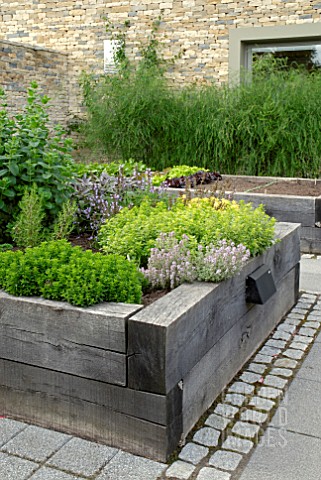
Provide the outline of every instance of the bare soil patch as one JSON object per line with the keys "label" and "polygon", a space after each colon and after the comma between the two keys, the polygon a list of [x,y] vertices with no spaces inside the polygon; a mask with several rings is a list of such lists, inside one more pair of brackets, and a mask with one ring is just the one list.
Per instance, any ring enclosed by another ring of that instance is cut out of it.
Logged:
{"label": "bare soil patch", "polygon": [[299,196],[321,196],[321,180],[283,178],[263,177],[252,177],[230,176],[223,176],[223,180],[219,184],[220,189],[236,192],[258,193]]}

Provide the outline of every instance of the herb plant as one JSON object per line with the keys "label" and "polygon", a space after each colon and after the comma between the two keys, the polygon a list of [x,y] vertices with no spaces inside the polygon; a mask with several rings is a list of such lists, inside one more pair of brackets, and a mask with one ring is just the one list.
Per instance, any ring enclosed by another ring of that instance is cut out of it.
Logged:
{"label": "herb plant", "polygon": [[11,229],[11,235],[16,245],[23,248],[37,246],[43,239],[43,222],[45,215],[43,205],[43,197],[39,193],[36,185],[34,184],[29,192],[27,188],[19,204],[20,212]]}
{"label": "herb plant", "polygon": [[19,251],[0,252],[0,287],[10,294],[18,296],[31,296],[35,295],[50,299],[67,301],[75,306],[86,306],[105,301],[114,302],[140,303],[142,293],[142,275],[132,263],[117,255],[104,255],[100,253],[94,253],[88,250],[84,251],[79,247],[73,247],[65,240],[46,242],[35,248],[28,248],[25,252]]}
{"label": "herb plant", "polygon": [[228,242],[225,240],[218,241],[217,246],[209,245],[205,247],[200,244],[198,246],[194,239],[184,235],[180,241],[177,240],[173,231],[168,234],[162,233],[156,240],[156,247],[151,249],[147,268],[142,268],[141,270],[152,289],[163,289],[168,288],[172,289],[185,282],[192,282],[195,280],[211,282],[219,282],[227,279],[238,273],[250,256],[250,253],[242,243],[237,246],[232,242]]}
{"label": "herb plant", "polygon": [[165,202],[158,202],[155,206],[147,199],[131,209],[125,208],[120,211],[118,215],[107,220],[100,230],[98,242],[105,253],[116,253],[132,259],[143,267],[147,265],[150,249],[155,247],[157,237],[162,233],[175,232],[176,238],[180,241],[184,234],[194,237],[197,242],[205,246],[212,244],[216,246],[220,240],[232,241],[237,245],[241,243],[250,250],[251,255],[256,255],[264,251],[273,241],[275,220],[269,217],[264,211],[263,206],[253,209],[251,204],[240,203],[211,197],[213,198],[196,198],[189,200],[178,198],[170,208]]}
{"label": "herb plant", "polygon": [[156,240],[155,247],[151,249],[150,256],[148,260],[148,265],[146,269],[142,268],[141,270],[144,275],[153,289],[164,289],[168,288],[172,289],[184,282],[193,282],[196,278],[196,269],[192,257],[190,240],[187,235],[183,235],[182,239],[178,242],[173,231],[168,234],[162,233]]}

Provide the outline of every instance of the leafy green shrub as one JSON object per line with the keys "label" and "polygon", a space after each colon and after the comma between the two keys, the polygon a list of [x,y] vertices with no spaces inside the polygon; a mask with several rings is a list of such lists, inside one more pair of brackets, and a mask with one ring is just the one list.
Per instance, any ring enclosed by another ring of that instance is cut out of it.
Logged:
{"label": "leafy green shrub", "polygon": [[44,242],[38,247],[28,249],[24,252],[0,252],[0,287],[10,294],[18,296],[31,296],[36,295],[55,300],[62,300],[78,306],[86,306],[104,301],[115,302],[137,303],[141,302],[142,288],[142,274],[137,270],[136,266],[127,260],[117,255],[105,255],[88,251],[84,251],[79,247],[73,247],[66,240]]}
{"label": "leafy green shrub", "polygon": [[72,159],[70,154],[72,147],[72,140],[63,137],[65,132],[58,124],[50,131],[48,124],[47,106],[49,99],[45,96],[41,97],[37,90],[37,84],[32,82],[27,94],[27,104],[23,112],[12,118],[8,115],[4,91],[0,88],[0,100],[2,108],[0,112],[0,228],[3,237],[6,225],[13,219],[17,211],[18,204],[24,192],[26,187],[31,187],[34,182],[43,198],[44,210],[50,217],[54,217],[60,209],[62,204],[68,199],[73,191],[72,182],[74,175],[72,168]]}
{"label": "leafy green shrub", "polygon": [[13,245],[9,244],[0,244],[0,252],[2,252],[6,251],[11,250],[13,249]]}
{"label": "leafy green shrub", "polygon": [[231,202],[224,199],[219,200],[215,198],[197,198],[187,201],[181,198],[176,200],[170,209],[164,202],[158,202],[155,207],[147,199],[140,205],[131,209],[125,208],[114,217],[110,218],[101,228],[98,241],[104,252],[127,256],[142,266],[146,266],[150,253],[150,249],[155,247],[155,242],[160,233],[175,232],[177,239],[181,240],[184,234],[194,238],[197,242],[205,246],[211,244],[216,245],[219,240],[233,241],[236,245],[241,243],[250,250],[251,255],[256,255],[264,251],[273,241],[275,220],[269,217],[264,211],[263,206],[253,209],[250,204]]}
{"label": "leafy green shrub", "polygon": [[[198,172],[203,169],[201,167],[184,165],[178,165],[171,168],[167,169],[167,171],[163,173],[153,175],[152,182],[154,186],[158,186],[162,183],[168,179],[171,179],[183,176],[188,176],[194,174]],[[204,170],[207,171],[209,170]]]}
{"label": "leafy green shrub", "polygon": [[95,163],[90,163],[86,164],[82,163],[74,163],[74,170],[78,178],[84,175],[88,176],[92,175],[99,176],[103,173],[110,175],[116,176],[120,173],[126,177],[128,177],[134,174],[134,172],[141,173],[145,172],[147,168],[145,164],[141,162],[137,162],[133,159],[129,159],[128,161],[123,162]]}
{"label": "leafy green shrub", "polygon": [[38,193],[37,187],[34,183],[30,191],[26,190],[19,204],[20,212],[17,217],[17,218],[12,227],[11,235],[16,245],[23,248],[29,247],[33,247],[39,244],[43,238],[43,222],[44,218],[43,201],[42,197]]}

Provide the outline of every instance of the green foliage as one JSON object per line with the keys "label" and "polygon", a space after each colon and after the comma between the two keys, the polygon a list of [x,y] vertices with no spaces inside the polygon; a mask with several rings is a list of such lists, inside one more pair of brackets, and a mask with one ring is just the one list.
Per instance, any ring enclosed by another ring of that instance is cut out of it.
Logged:
{"label": "green foliage", "polygon": [[142,289],[142,275],[132,263],[117,255],[105,255],[88,251],[84,251],[79,247],[73,247],[65,240],[43,242],[39,247],[29,248],[23,253],[22,251],[0,253],[0,287],[10,294],[18,296],[41,296],[49,299],[66,301],[76,306],[86,306],[105,301],[114,302],[139,303],[141,299]]}
{"label": "green foliage", "polygon": [[75,227],[77,213],[78,207],[75,201],[67,200],[62,206],[62,208],[58,214],[57,219],[53,226],[53,239],[57,240],[66,239],[70,236]]}
{"label": "green foliage", "polygon": [[11,235],[16,245],[23,248],[37,246],[43,239],[43,223],[44,217],[43,200],[42,196],[38,194],[37,186],[34,184],[30,190],[26,190],[19,204],[20,212],[17,217],[17,218],[12,227]]}
{"label": "green foliage", "polygon": [[45,211],[50,217],[54,217],[60,209],[62,204],[69,198],[73,190],[71,182],[73,178],[71,153],[72,141],[64,137],[64,132],[60,125],[56,125],[51,133],[48,124],[47,106],[49,98],[38,93],[36,83],[32,82],[27,95],[27,104],[23,112],[10,119],[8,113],[4,91],[0,89],[0,100],[2,108],[0,112],[0,227],[4,232],[4,226],[13,219],[17,211],[18,204],[24,192],[26,187],[31,187],[33,183],[37,184],[39,192],[42,196]]}
{"label": "green foliage", "polygon": [[109,175],[117,175],[121,169],[122,174],[126,177],[133,175],[134,172],[143,173],[147,169],[146,165],[142,162],[137,162],[133,159],[128,159],[130,160],[124,162],[118,161],[119,162],[99,163],[87,163],[89,164],[80,163],[74,164],[74,170],[78,178],[84,175],[90,176],[91,175],[99,176],[103,173],[107,173]]}
{"label": "green foliage", "polygon": [[142,161],[156,171],[178,164],[197,165],[215,171],[233,174],[266,175],[316,178],[320,176],[321,140],[320,130],[321,120],[321,73],[316,71],[311,73],[298,69],[282,68],[275,59],[263,58],[254,63],[253,79],[235,87],[208,85],[199,86],[195,85],[179,89],[175,88],[170,81],[153,69],[133,70],[130,75],[117,74],[96,79],[87,76],[83,85],[88,117],[85,133],[90,144],[97,145],[111,157],[132,158]]}
{"label": "green foliage", "polygon": [[0,244],[0,252],[2,252],[6,251],[11,250],[13,249],[13,245],[9,244]]}
{"label": "green foliage", "polygon": [[98,241],[104,252],[127,256],[142,266],[146,266],[150,253],[150,249],[155,247],[155,242],[160,233],[167,233],[174,232],[177,239],[181,240],[184,234],[205,246],[211,244],[216,245],[219,240],[233,241],[236,245],[241,243],[250,250],[252,255],[256,255],[264,251],[273,241],[275,220],[266,215],[262,206],[255,209],[250,204],[231,202],[225,199],[219,200],[215,198],[195,198],[189,201],[179,199],[169,208],[164,202],[160,202],[153,206],[150,201],[146,200],[132,209],[124,208],[116,216],[109,219],[101,228]]}
{"label": "green foliage", "polygon": [[167,169],[165,173],[157,174],[153,175],[152,182],[154,186],[158,186],[162,184],[166,179],[170,179],[177,178],[183,176],[188,176],[194,174],[198,172],[203,169],[201,167],[184,165],[180,165]]}

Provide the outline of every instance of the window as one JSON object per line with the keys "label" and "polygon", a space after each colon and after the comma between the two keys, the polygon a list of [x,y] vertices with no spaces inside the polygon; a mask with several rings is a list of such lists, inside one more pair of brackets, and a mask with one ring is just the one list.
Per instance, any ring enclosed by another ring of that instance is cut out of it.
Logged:
{"label": "window", "polygon": [[268,53],[278,58],[283,58],[288,66],[293,67],[303,66],[310,71],[317,68],[321,68],[321,23],[308,24],[274,27],[267,27],[239,28],[230,30],[229,65],[230,82],[238,82],[240,78],[240,71],[244,68],[251,71],[255,59]]}
{"label": "window", "polygon": [[104,73],[116,73],[117,69],[116,63],[115,60],[115,53],[120,47],[120,41],[116,40],[104,40]]}

